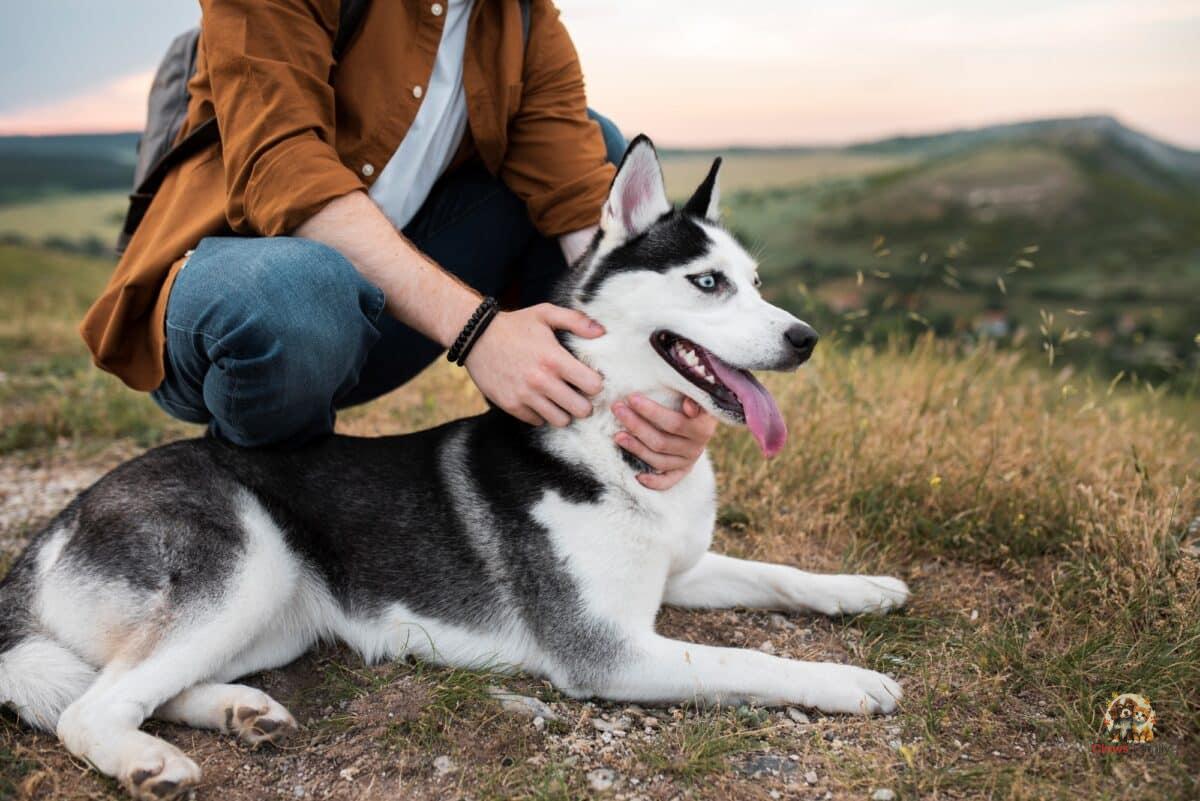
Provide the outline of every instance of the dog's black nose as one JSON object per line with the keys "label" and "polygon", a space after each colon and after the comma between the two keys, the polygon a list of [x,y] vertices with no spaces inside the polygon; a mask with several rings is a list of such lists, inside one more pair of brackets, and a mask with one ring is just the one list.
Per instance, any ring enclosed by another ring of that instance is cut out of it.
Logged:
{"label": "dog's black nose", "polygon": [[817,332],[810,326],[804,323],[798,323],[789,327],[785,333],[785,338],[795,351],[801,362],[807,360],[811,355],[819,338]]}

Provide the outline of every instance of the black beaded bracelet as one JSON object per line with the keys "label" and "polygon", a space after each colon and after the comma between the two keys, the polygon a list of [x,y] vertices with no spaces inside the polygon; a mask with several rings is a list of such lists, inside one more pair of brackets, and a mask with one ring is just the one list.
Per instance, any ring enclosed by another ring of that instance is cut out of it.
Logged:
{"label": "black beaded bracelet", "polygon": [[498,304],[495,298],[487,296],[475,310],[463,328],[447,353],[447,360],[462,367],[470,351],[484,330],[494,317],[498,309]]}
{"label": "black beaded bracelet", "polygon": [[490,324],[499,311],[498,305],[492,305],[486,312],[475,327],[471,335],[462,349],[455,363],[459,366],[463,366],[470,352],[481,337],[485,330]]}

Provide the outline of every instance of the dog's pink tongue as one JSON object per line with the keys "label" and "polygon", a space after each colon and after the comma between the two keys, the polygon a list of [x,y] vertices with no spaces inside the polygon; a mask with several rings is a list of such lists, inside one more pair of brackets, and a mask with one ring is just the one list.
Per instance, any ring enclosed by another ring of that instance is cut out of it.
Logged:
{"label": "dog's pink tongue", "polygon": [[758,443],[765,457],[770,458],[781,452],[787,437],[787,428],[781,413],[773,398],[763,385],[748,372],[730,367],[709,353],[711,365],[719,380],[736,395],[744,410],[747,426]]}

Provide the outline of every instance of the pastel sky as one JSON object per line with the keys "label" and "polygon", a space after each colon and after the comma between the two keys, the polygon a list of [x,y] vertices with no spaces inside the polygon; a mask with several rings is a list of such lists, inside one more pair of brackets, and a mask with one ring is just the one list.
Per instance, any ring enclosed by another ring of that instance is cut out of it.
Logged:
{"label": "pastel sky", "polygon": [[[635,3],[606,0],[560,0],[559,4],[583,60],[591,103],[630,132],[647,131],[664,145],[834,143],[1055,115],[1112,113],[1130,125],[1181,145],[1200,148],[1200,2],[1196,0],[848,0],[832,4],[791,0],[661,0]],[[172,35],[199,20],[196,0],[43,0],[21,3],[0,4],[0,134],[137,129],[143,118],[145,93],[155,64]]]}

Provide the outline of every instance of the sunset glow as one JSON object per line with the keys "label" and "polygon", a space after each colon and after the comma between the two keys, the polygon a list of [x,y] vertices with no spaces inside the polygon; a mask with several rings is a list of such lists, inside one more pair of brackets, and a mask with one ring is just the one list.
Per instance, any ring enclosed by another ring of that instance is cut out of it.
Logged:
{"label": "sunset glow", "polygon": [[[1158,0],[1136,4],[1081,0],[961,4],[931,0],[895,4],[860,0],[835,5],[780,2],[732,4],[722,0],[621,4],[591,0],[563,0],[559,3],[583,61],[592,105],[617,121],[626,131],[652,131],[661,142],[679,145],[834,143],[1047,116],[1112,113],[1131,125],[1184,146],[1200,146],[1200,73],[1194,49],[1200,41],[1200,5],[1190,0]],[[14,103],[0,96],[0,134],[132,130],[142,125],[147,87],[164,42],[147,42],[144,67],[54,96]],[[194,3],[178,3],[181,29],[195,21]]]}

